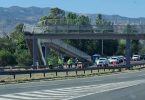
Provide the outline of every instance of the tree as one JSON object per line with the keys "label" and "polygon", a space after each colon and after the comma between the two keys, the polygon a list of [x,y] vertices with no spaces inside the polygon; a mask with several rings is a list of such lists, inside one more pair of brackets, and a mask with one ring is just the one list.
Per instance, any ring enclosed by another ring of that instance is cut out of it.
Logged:
{"label": "tree", "polygon": [[27,49],[26,42],[25,41],[23,31],[22,33],[23,28],[23,24],[18,24],[16,27],[14,32],[10,34],[10,37],[11,39],[16,45],[17,46],[16,49]]}
{"label": "tree", "polygon": [[27,51],[29,50],[19,50],[19,51],[15,53],[15,54],[17,58],[16,61],[17,59],[18,65],[23,66],[28,66],[32,65],[32,58],[29,52]]}
{"label": "tree", "polygon": [[40,26],[55,25],[55,24],[60,25],[65,24],[65,11],[58,8],[51,8],[50,12],[48,16],[44,16],[40,18],[39,23]]}
{"label": "tree", "polygon": [[90,21],[88,17],[89,16],[80,15],[82,16],[78,16],[77,21],[77,25],[84,25],[82,26],[88,25],[89,26],[90,25]]}
{"label": "tree", "polygon": [[128,24],[127,25],[124,30],[125,33],[128,34],[133,34],[137,32],[137,30],[135,26]]}
{"label": "tree", "polygon": [[8,37],[10,36],[5,36],[7,37],[0,38],[0,50],[5,50],[11,52],[9,53],[14,53],[15,52],[16,44],[12,41],[13,40]]}
{"label": "tree", "polygon": [[139,40],[132,40],[131,44],[132,42],[131,50],[132,48],[132,54],[138,54],[141,48],[141,46]]}
{"label": "tree", "polygon": [[[49,67],[55,67],[58,66],[58,57],[59,59],[57,52],[52,49],[50,49],[50,54],[48,58],[47,59]],[[50,66],[50,65],[51,65],[52,66]]]}
{"label": "tree", "polygon": [[96,19],[96,26],[99,27],[103,27],[104,25],[104,21],[105,23],[104,19],[103,19],[101,14],[98,14],[97,18]]}
{"label": "tree", "polygon": [[74,13],[70,12],[69,12],[66,18],[66,24],[69,25],[76,25],[77,23],[77,21],[78,15]]}
{"label": "tree", "polygon": [[117,52],[116,54],[121,55],[125,55],[125,50],[126,46],[125,48],[126,44],[125,46],[125,41],[121,40],[119,43],[118,47]]}
{"label": "tree", "polygon": [[[65,11],[58,8],[53,8],[49,11],[51,12],[47,15],[49,16],[44,16],[40,18],[39,25],[40,26],[44,27],[45,26],[52,25],[53,28],[53,25],[62,25],[66,24],[65,15]],[[53,55],[49,56],[48,60],[48,64],[51,63],[55,66],[56,65],[57,65],[56,61],[57,63],[57,59],[54,58],[58,58],[58,55],[55,54],[57,53],[51,50],[50,53],[51,54]],[[48,29],[44,31],[49,31],[47,32],[51,31]]]}
{"label": "tree", "polygon": [[[66,24],[71,25],[75,25],[77,27],[78,25],[81,32],[86,32],[87,30],[85,29],[88,29],[89,33],[91,29],[92,31],[92,29],[89,18],[87,17],[89,16],[83,16],[85,15],[78,16],[74,13],[69,13],[66,18],[68,18],[65,20],[68,20],[68,23]],[[95,47],[94,44],[95,43],[94,40],[88,40],[90,39],[86,40],[82,40],[78,39],[79,40],[67,40],[68,43],[73,46],[81,50],[86,52],[87,53],[92,55],[96,50],[97,49],[93,47]]]}
{"label": "tree", "polygon": [[[116,53],[118,45],[118,41],[116,40],[98,40],[97,45],[96,49],[97,48],[100,48],[102,45],[102,41],[103,43],[103,44],[102,50],[98,49],[98,53],[101,53],[99,54],[103,53],[105,55],[112,55]],[[98,32],[102,32],[106,34],[108,33],[106,32],[113,32],[113,24],[111,22],[104,20],[101,14],[98,14],[97,18],[96,19],[96,27],[98,28]],[[103,51],[103,52],[100,51],[104,50]]]}
{"label": "tree", "polygon": [[16,59],[16,57],[12,54],[9,52],[5,50],[0,50],[0,66],[9,66],[7,65],[13,66],[17,64]]}
{"label": "tree", "polygon": [[16,57],[16,59],[18,63],[18,65],[26,65],[27,66],[32,65],[32,58],[30,54],[30,52],[27,47],[23,32],[22,33],[23,28],[23,24],[18,24],[20,25],[17,25],[15,30],[10,36],[11,39],[15,44],[16,45],[14,54]]}
{"label": "tree", "polygon": [[42,16],[39,21],[38,24],[38,26],[44,26],[48,25],[48,16]]}
{"label": "tree", "polygon": [[145,47],[144,46],[140,49],[139,54],[145,54]]}
{"label": "tree", "polygon": [[0,38],[0,64],[1,65],[5,66],[10,65],[12,66],[17,64],[20,65],[31,65],[32,59],[31,55],[30,57],[30,52],[29,52],[27,47],[26,44],[24,37],[24,35],[22,31],[23,29],[23,24],[18,24],[20,25],[17,25],[14,32],[9,35],[11,36],[6,36],[2,38]]}

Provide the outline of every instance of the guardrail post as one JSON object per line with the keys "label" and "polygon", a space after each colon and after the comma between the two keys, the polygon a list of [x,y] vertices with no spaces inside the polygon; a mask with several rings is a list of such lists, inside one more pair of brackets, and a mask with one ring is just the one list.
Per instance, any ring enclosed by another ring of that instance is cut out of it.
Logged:
{"label": "guardrail post", "polygon": [[30,79],[32,77],[32,73],[30,71]]}
{"label": "guardrail post", "polygon": [[119,68],[119,72],[121,72],[121,68]]}
{"label": "guardrail post", "polygon": [[140,68],[141,70],[141,66],[140,64]]}
{"label": "guardrail post", "polygon": [[98,71],[99,73],[99,68]]}
{"label": "guardrail post", "polygon": [[104,67],[104,71],[105,73],[105,69]]}
{"label": "guardrail post", "polygon": [[58,75],[56,70],[56,77]]}
{"label": "guardrail post", "polygon": [[68,71],[66,71],[66,75],[68,76]]}
{"label": "guardrail post", "polygon": [[43,74],[45,79],[45,72]]}
{"label": "guardrail post", "polygon": [[84,69],[84,73],[85,75],[85,71]]}
{"label": "guardrail post", "polygon": [[110,72],[110,67],[109,70]]}
{"label": "guardrail post", "polygon": [[76,71],[76,76],[77,74],[77,69]]}
{"label": "guardrail post", "polygon": [[112,72],[115,72],[115,69],[113,67]]}
{"label": "guardrail post", "polygon": [[91,68],[91,73],[93,73],[93,70]]}
{"label": "guardrail post", "polygon": [[13,76],[14,80],[15,78],[15,73]]}
{"label": "guardrail post", "polygon": [[139,65],[139,70],[141,70],[141,65]]}

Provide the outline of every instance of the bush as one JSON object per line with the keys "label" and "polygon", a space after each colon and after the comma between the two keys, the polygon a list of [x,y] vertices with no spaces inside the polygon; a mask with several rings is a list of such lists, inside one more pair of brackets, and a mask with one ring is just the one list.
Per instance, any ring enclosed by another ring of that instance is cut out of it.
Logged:
{"label": "bush", "polygon": [[32,65],[32,58],[30,54],[27,50],[20,50],[15,54],[17,58],[18,65],[22,65],[21,66],[23,65],[28,66]]}
{"label": "bush", "polygon": [[16,57],[8,51],[4,50],[1,50],[0,53],[0,66],[9,66],[7,65],[13,66],[17,64],[16,59]]}

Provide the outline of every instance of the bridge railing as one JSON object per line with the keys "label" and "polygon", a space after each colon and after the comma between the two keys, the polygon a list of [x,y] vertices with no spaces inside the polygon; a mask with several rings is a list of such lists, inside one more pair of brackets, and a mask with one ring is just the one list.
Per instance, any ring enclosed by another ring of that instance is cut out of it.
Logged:
{"label": "bridge railing", "polygon": [[[91,62],[91,56],[90,56],[82,51],[81,51],[78,49],[66,43],[61,40],[55,39],[51,40],[50,41],[51,42],[58,45],[67,50],[68,50],[73,53],[82,58],[86,59]],[[50,40],[43,40],[41,41],[46,42]]]}
{"label": "bridge railing", "polygon": [[24,25],[23,31],[24,30],[25,32],[29,32],[32,33],[32,32],[36,34],[49,34],[60,33],[58,34],[64,33],[69,34],[74,33],[78,34],[79,32],[79,34],[92,33],[115,33],[120,34],[124,33],[133,34],[138,34],[142,33],[141,34],[145,33],[145,25],[131,25],[127,30],[127,26],[125,25],[116,25],[108,26],[98,27],[95,25],[49,25],[44,27],[40,27],[31,25]]}

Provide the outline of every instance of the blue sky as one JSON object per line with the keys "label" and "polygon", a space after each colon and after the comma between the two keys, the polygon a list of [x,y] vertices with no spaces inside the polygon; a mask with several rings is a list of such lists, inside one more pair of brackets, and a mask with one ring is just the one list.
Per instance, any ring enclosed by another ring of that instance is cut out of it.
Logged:
{"label": "blue sky", "polygon": [[28,7],[32,6],[43,7],[58,7],[65,10],[70,11],[81,13],[99,13],[111,15],[116,14],[114,15],[119,15],[129,17],[133,17],[131,18],[138,17],[145,17],[145,0],[0,0],[0,7],[6,7],[15,6]]}

